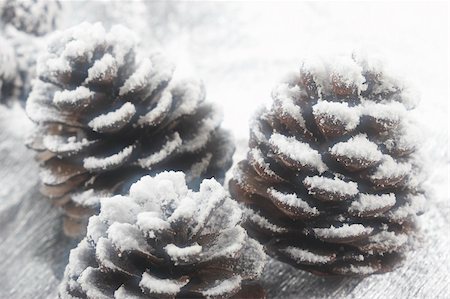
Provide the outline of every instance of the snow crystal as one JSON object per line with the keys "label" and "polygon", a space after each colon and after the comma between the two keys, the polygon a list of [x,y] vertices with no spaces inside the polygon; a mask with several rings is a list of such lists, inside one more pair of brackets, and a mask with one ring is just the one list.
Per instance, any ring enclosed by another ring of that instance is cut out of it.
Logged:
{"label": "snow crystal", "polygon": [[158,101],[156,107],[152,108],[148,113],[144,115],[139,117],[137,124],[140,126],[148,125],[153,126],[158,124],[165,115],[169,111],[172,106],[172,96],[169,92],[165,92]]}
{"label": "snow crystal", "polygon": [[80,104],[87,99],[93,97],[94,93],[87,88],[83,86],[79,86],[74,90],[70,90],[56,91],[53,98],[53,101],[55,105],[71,105],[71,106]]}
{"label": "snow crystal", "polygon": [[396,196],[392,193],[387,194],[383,194],[379,195],[373,194],[360,194],[357,200],[353,201],[349,209],[350,212],[359,212],[359,214],[366,212],[375,211],[383,208],[388,207],[394,206],[396,202]]}
{"label": "snow crystal", "polygon": [[360,114],[360,109],[356,107],[349,107],[347,102],[342,102],[344,103],[336,102],[320,101],[313,106],[313,113],[316,117],[319,115],[331,115],[335,119],[341,123],[345,125],[345,130],[350,131],[354,129],[358,126],[359,122]]}
{"label": "snow crystal", "polygon": [[188,193],[188,188],[185,181],[185,174],[181,172],[166,171],[160,173],[154,177],[148,176],[144,176],[130,187],[129,196],[144,205],[148,211],[158,211],[165,206],[169,205],[174,201],[178,202],[180,198],[185,197]]}
{"label": "snow crystal", "polygon": [[198,192],[191,195],[200,203],[199,208],[196,217],[197,224],[192,230],[192,235],[195,235],[205,224],[210,214],[222,203],[227,199],[227,194],[223,187],[214,179],[206,179],[202,181]]}
{"label": "snow crystal", "polygon": [[110,297],[105,294],[99,287],[97,283],[99,270],[92,267],[87,267],[80,276],[77,281],[79,282],[82,288],[86,293],[87,297],[99,299],[110,299]]}
{"label": "snow crystal", "polygon": [[241,283],[242,279],[241,276],[238,275],[231,278],[222,281],[217,285],[209,289],[202,291],[202,294],[207,298],[215,298],[221,295],[229,293],[234,291],[235,290],[240,288]]}
{"label": "snow crystal", "polygon": [[116,271],[120,269],[112,262],[112,254],[114,253],[114,249],[112,243],[106,238],[102,237],[100,238],[99,238],[95,248],[95,252],[96,258],[101,265],[106,268],[111,269],[114,271]]}
{"label": "snow crystal", "polygon": [[124,223],[114,222],[110,226],[107,231],[108,235],[108,239],[113,243],[115,248],[122,252],[125,251],[137,250],[145,252],[149,249],[146,241],[141,231],[134,225],[128,223]]}
{"label": "snow crystal", "polygon": [[370,116],[376,119],[380,119],[395,122],[399,122],[403,118],[406,113],[406,108],[402,104],[397,102],[383,103],[376,103],[372,101],[364,101],[362,107],[362,114]]}
{"label": "snow crystal", "polygon": [[136,213],[140,210],[140,206],[138,205],[127,197],[125,196],[117,195],[110,198],[103,198],[101,201],[101,210],[99,215],[102,221],[104,221],[110,224],[114,222],[127,223],[135,223],[136,219]]}
{"label": "snow crystal", "polygon": [[85,81],[87,83],[103,78],[110,73],[110,75],[114,77],[117,73],[118,69],[116,61],[112,55],[108,53],[107,53],[100,59],[95,61],[94,65],[88,70],[88,76]]}
{"label": "snow crystal", "polygon": [[151,74],[153,69],[152,62],[147,58],[140,64],[138,69],[127,79],[123,85],[119,90],[119,95],[122,96],[126,94],[142,87],[149,83],[149,77]]}
{"label": "snow crystal", "polygon": [[123,284],[121,287],[114,292],[114,299],[142,299],[142,297],[139,293],[138,295],[132,291],[127,290],[125,286]]}
{"label": "snow crystal", "polygon": [[116,110],[108,113],[100,115],[91,120],[87,125],[95,131],[99,131],[100,132],[106,128],[111,128],[117,125],[117,124],[121,124],[125,122],[125,124],[135,115],[136,109],[134,105],[130,102],[126,102],[126,103]]}
{"label": "snow crystal", "polygon": [[347,141],[338,143],[333,146],[330,151],[332,155],[339,156],[347,157],[349,158],[366,160],[376,162],[382,158],[382,154],[375,143],[372,142],[367,139],[367,135],[363,134],[359,134],[351,138]]}
{"label": "snow crystal", "polygon": [[241,251],[245,244],[247,239],[247,234],[244,228],[237,226],[232,228],[221,231],[220,235],[214,240],[212,245],[205,254],[207,259],[210,260],[217,258],[232,258],[236,257],[236,254]]}
{"label": "snow crystal", "polygon": [[170,223],[164,220],[159,217],[158,213],[152,212],[142,212],[137,215],[137,220],[136,224],[142,232],[143,231],[148,237],[153,238],[155,238],[155,232],[159,232],[165,230],[170,229]]}
{"label": "snow crystal", "polygon": [[58,135],[46,135],[43,139],[43,144],[48,150],[52,152],[59,153],[70,152],[75,153],[90,145],[96,141],[90,141],[85,138],[79,141],[77,141],[75,136],[67,138],[67,139]]}
{"label": "snow crystal", "polygon": [[327,170],[327,166],[323,162],[320,155],[317,150],[313,150],[308,144],[301,142],[295,139],[295,137],[287,137],[278,133],[275,133],[271,135],[269,142],[276,147],[279,154],[283,154],[304,166],[310,166],[314,167],[321,173]]}
{"label": "snow crystal", "polygon": [[338,269],[345,274],[352,274],[369,275],[375,273],[378,269],[371,266],[363,266],[355,265],[351,265],[347,267],[342,267]]}
{"label": "snow crystal", "polygon": [[140,287],[147,289],[152,293],[157,294],[162,294],[175,295],[180,292],[181,288],[186,285],[189,281],[188,279],[184,280],[165,279],[161,279],[154,276],[146,272],[142,273],[142,278],[139,284]]}
{"label": "snow crystal", "polygon": [[71,196],[71,200],[76,203],[82,206],[91,207],[93,208],[98,207],[101,199],[110,195],[108,192],[97,192],[93,190],[95,189],[88,189],[88,190],[81,192],[75,193]]}
{"label": "snow crystal", "polygon": [[329,239],[337,238],[338,239],[342,238],[355,237],[362,235],[370,234],[374,229],[370,227],[365,227],[361,224],[344,224],[340,227],[335,227],[332,225],[328,228],[314,228],[313,230],[316,235],[320,238]]}
{"label": "snow crystal", "polygon": [[319,212],[316,207],[310,207],[308,203],[301,199],[297,197],[295,193],[293,194],[285,194],[274,189],[274,188],[271,187],[267,189],[267,192],[273,197],[281,203],[292,207],[298,208],[307,213],[314,215],[319,215]]}
{"label": "snow crystal", "polygon": [[287,83],[282,83],[277,86],[272,93],[272,96],[280,101],[280,107],[283,114],[287,114],[295,120],[300,127],[305,128],[305,121],[302,115],[302,112],[300,106],[294,103],[293,98],[298,98],[300,95],[300,89],[298,86],[290,87]]}
{"label": "snow crystal", "polygon": [[83,160],[83,167],[88,170],[109,169],[107,168],[118,166],[124,163],[131,155],[135,148],[134,144],[126,147],[118,153],[112,155],[108,157],[88,157]]}
{"label": "snow crystal", "polygon": [[194,113],[199,105],[205,98],[205,90],[203,85],[201,81],[192,79],[190,80],[181,80],[173,83],[170,90],[174,98],[177,98],[180,103],[172,113],[173,120],[179,117],[183,115],[190,115]]}
{"label": "snow crystal", "polygon": [[370,248],[372,243],[374,248],[375,247],[379,247],[381,244],[383,248],[385,250],[391,251],[396,249],[400,247],[406,243],[409,237],[405,234],[395,234],[394,232],[388,231],[381,231],[381,232],[373,235],[369,237],[369,243],[368,247]]}
{"label": "snow crystal", "polygon": [[177,132],[175,132],[167,141],[162,147],[160,150],[147,157],[139,159],[138,158],[138,162],[141,167],[149,169],[156,164],[162,161],[171,155],[175,150],[181,146],[182,142],[181,138]]}
{"label": "snow crystal", "polygon": [[189,261],[190,257],[193,256],[199,255],[202,251],[202,247],[197,243],[193,243],[195,244],[185,247],[179,247],[174,244],[169,244],[164,247],[164,249],[166,252],[175,263],[176,264],[180,261]]}
{"label": "snow crystal", "polygon": [[366,82],[365,78],[362,74],[363,71],[361,66],[356,63],[351,57],[347,56],[340,56],[334,58],[331,64],[331,71],[332,75],[339,77],[339,82],[343,83],[347,86],[352,86],[352,85],[356,86],[360,90],[364,90],[368,87],[364,83]]}
{"label": "snow crystal", "polygon": [[192,164],[192,165],[186,173],[187,173],[187,179],[188,181],[193,180],[202,176],[207,170],[211,162],[213,155],[212,153],[207,153],[201,160],[197,162]]}
{"label": "snow crystal", "polygon": [[107,233],[108,225],[104,222],[101,219],[98,215],[94,215],[89,218],[88,226],[87,227],[87,231],[86,235],[89,240],[94,242],[96,244],[101,237],[106,237]]}
{"label": "snow crystal", "polygon": [[249,220],[256,224],[260,227],[264,229],[266,229],[276,233],[282,233],[287,232],[287,229],[273,224],[269,222],[270,221],[260,215],[256,212],[250,209],[246,208],[245,210],[246,216]]}
{"label": "snow crystal", "polygon": [[310,194],[312,194],[315,192],[314,189],[322,190],[327,192],[339,194],[352,196],[358,194],[358,187],[357,183],[353,182],[347,182],[342,180],[335,176],[333,179],[325,177],[319,176],[314,176],[312,177],[307,177],[302,181],[308,189]]}
{"label": "snow crystal", "polygon": [[320,255],[307,250],[302,249],[295,247],[290,246],[285,248],[280,250],[280,251],[284,252],[290,256],[292,258],[298,262],[303,262],[317,264],[325,264],[331,262],[334,258],[334,256],[328,255]]}
{"label": "snow crystal", "polygon": [[394,210],[389,211],[389,217],[397,221],[400,221],[406,219],[411,216],[413,216],[420,212],[424,211],[426,206],[426,199],[424,195],[420,194],[416,195],[409,195],[406,199],[406,203],[402,206],[399,207]]}
{"label": "snow crystal", "polygon": [[396,178],[402,177],[408,174],[411,170],[411,164],[407,163],[399,163],[395,161],[392,157],[388,155],[384,155],[382,161],[375,171],[370,177],[373,179],[377,179]]}
{"label": "snow crystal", "polygon": [[270,164],[264,161],[263,155],[260,149],[258,148],[252,148],[250,151],[250,153],[253,159],[257,164],[257,166],[263,169],[264,173],[272,177],[278,177],[278,175],[270,168]]}
{"label": "snow crystal", "polygon": [[180,149],[181,152],[193,152],[200,149],[205,146],[210,139],[212,133],[220,124],[222,120],[222,112],[216,107],[214,107],[208,117],[204,119],[200,125],[198,126],[194,136],[187,140],[184,140],[181,148]]}

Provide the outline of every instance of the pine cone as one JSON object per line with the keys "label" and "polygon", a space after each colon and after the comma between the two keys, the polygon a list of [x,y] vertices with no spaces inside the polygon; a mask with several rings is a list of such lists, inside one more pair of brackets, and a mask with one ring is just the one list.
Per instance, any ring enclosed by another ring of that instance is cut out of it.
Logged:
{"label": "pine cone", "polygon": [[17,67],[15,57],[14,50],[10,44],[9,41],[0,36],[0,89],[0,102],[3,103],[11,96],[13,92],[14,86],[13,82],[17,75]]}
{"label": "pine cone", "polygon": [[[131,186],[128,196],[117,195],[113,197],[102,199],[100,215],[90,217],[87,235],[71,253],[60,289],[60,298],[229,298],[234,295],[238,298],[244,298],[238,292],[248,281],[256,279],[261,273],[265,262],[265,254],[261,245],[248,237],[246,231],[239,225],[242,215],[239,205],[228,197],[222,186],[213,179],[203,181],[198,193],[187,189],[183,172],[163,172],[154,177],[146,176]],[[257,289],[250,298],[260,298],[261,290]]]}
{"label": "pine cone", "polygon": [[59,1],[55,0],[7,0],[2,4],[0,4],[1,21],[6,24],[10,24],[21,31],[38,36],[41,36],[52,31],[56,28],[57,18],[61,11],[61,5]]}
{"label": "pine cone", "polygon": [[196,81],[186,81],[170,82],[174,67],[160,54],[155,54],[148,58],[140,60],[136,59],[135,44],[132,32],[121,26],[115,26],[107,34],[101,24],[83,24],[56,34],[48,45],[48,53],[38,59],[37,71],[39,79],[35,83],[26,106],[29,117],[38,124],[38,130],[29,146],[38,151],[37,158],[42,164],[42,193],[53,199],[56,204],[62,205],[71,219],[66,224],[66,233],[71,234],[72,224],[76,235],[80,225],[98,206],[98,197],[124,193],[130,184],[143,175],[156,173],[162,170],[181,170],[186,172],[190,186],[197,188],[202,178],[214,177],[218,180],[223,180],[226,171],[231,165],[231,159],[234,149],[229,133],[219,128],[221,116],[216,107],[204,101],[205,95],[203,85]]}
{"label": "pine cone", "polygon": [[413,108],[413,100],[408,89],[386,73],[382,65],[354,56],[335,59],[331,61],[304,62],[301,67],[300,74],[293,75],[288,81],[279,85],[273,92],[273,103],[271,109],[260,111],[251,127],[248,158],[240,162],[230,183],[230,191],[232,196],[247,206],[246,226],[250,234],[262,242],[270,255],[294,266],[317,274],[330,275],[365,275],[389,271],[401,261],[404,253],[414,238],[416,214],[421,213],[425,199],[420,177],[422,171],[416,152],[417,142],[413,122],[409,119],[407,111]]}

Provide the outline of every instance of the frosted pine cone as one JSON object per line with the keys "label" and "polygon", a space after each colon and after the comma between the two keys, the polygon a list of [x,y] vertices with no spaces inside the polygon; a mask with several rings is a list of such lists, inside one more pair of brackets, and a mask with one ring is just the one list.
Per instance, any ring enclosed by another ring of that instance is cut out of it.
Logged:
{"label": "frosted pine cone", "polygon": [[15,57],[14,50],[8,41],[1,36],[0,37],[0,98],[0,102],[4,102],[12,95],[14,87],[13,83],[17,75],[17,67]]}
{"label": "frosted pine cone", "polygon": [[415,153],[417,142],[407,110],[414,107],[408,90],[384,71],[380,64],[370,64],[366,59],[344,57],[328,62],[320,61],[303,63],[299,74],[293,76],[274,90],[272,107],[259,113],[251,127],[248,158],[239,163],[234,177],[230,182],[230,191],[234,197],[248,207],[247,228],[258,240],[264,243],[269,254],[296,267],[318,274],[345,275],[364,275],[389,271],[400,261],[414,234],[416,215],[421,212],[425,199],[421,181],[421,168]]}
{"label": "frosted pine cone", "polygon": [[31,34],[39,36],[43,35],[52,31],[56,28],[57,18],[61,11],[61,4],[56,0],[7,0],[3,3],[0,4],[1,21],[7,24],[10,24],[19,30]]}
{"label": "frosted pine cone", "polygon": [[42,164],[42,192],[64,208],[75,226],[98,207],[98,197],[113,194],[121,194],[129,188],[129,184],[145,174],[157,173],[162,170],[181,170],[186,172],[190,186],[198,186],[202,178],[214,177],[221,181],[230,165],[234,147],[227,132],[220,129],[221,115],[215,106],[206,102],[203,85],[196,81],[180,81],[169,84],[174,68],[162,55],[156,54],[141,60],[136,59],[135,44],[132,32],[121,26],[115,26],[107,34],[101,24],[83,24],[56,34],[48,45],[48,52],[38,60],[37,72],[39,79],[35,83],[27,103],[27,112],[30,118],[38,124],[38,131],[29,145],[38,152],[37,158]]}
{"label": "frosted pine cone", "polygon": [[[247,282],[256,279],[261,274],[265,261],[265,255],[261,245],[248,237],[245,230],[239,225],[242,213],[237,203],[229,198],[222,186],[213,179],[203,181],[198,192],[189,190],[185,182],[184,174],[180,172],[163,172],[154,177],[146,176],[130,187],[129,195],[102,199],[100,215],[90,217],[86,238],[71,252],[60,289],[60,298],[231,298],[242,298],[241,287],[245,291]],[[252,293],[250,298],[262,298],[263,291],[259,289],[257,293]]]}

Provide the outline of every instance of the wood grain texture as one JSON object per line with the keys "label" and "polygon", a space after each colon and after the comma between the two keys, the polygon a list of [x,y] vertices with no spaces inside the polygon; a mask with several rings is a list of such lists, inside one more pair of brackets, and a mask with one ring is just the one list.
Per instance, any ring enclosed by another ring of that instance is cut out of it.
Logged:
{"label": "wood grain texture", "polygon": [[[38,168],[33,158],[33,153],[24,146],[24,132],[28,131],[28,125],[24,113],[20,108],[8,109],[0,107],[0,251],[0,299],[57,298],[57,287],[64,271],[70,249],[76,246],[76,242],[64,236],[61,230],[62,213],[39,194],[39,185]],[[328,278],[318,277],[273,260],[269,261],[261,281],[268,291],[268,298],[433,298],[450,298],[450,243],[449,239],[450,209],[448,198],[439,200],[430,199],[428,212],[421,217],[423,232],[421,247],[409,255],[408,259],[402,267],[391,273],[363,278]]]}

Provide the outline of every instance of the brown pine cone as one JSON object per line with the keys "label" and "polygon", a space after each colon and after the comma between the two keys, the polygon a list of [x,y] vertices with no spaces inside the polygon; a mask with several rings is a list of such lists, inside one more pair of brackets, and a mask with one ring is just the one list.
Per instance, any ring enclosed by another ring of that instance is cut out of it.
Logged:
{"label": "brown pine cone", "polygon": [[198,192],[193,192],[186,186],[184,174],[180,172],[163,172],[154,177],[146,176],[131,186],[128,196],[119,195],[101,200],[101,213],[90,218],[86,237],[71,252],[59,293],[60,298],[193,298],[265,298],[261,287],[255,287],[254,281],[261,273],[265,263],[266,257],[261,245],[248,237],[246,232],[240,225],[242,214],[238,204],[229,198],[222,186],[213,179],[203,181]]}
{"label": "brown pine cone", "polygon": [[42,167],[42,193],[64,208],[69,217],[65,227],[67,234],[77,234],[78,229],[98,206],[99,197],[123,193],[138,178],[145,174],[157,173],[162,170],[180,170],[185,172],[191,188],[198,186],[202,178],[214,177],[220,181],[229,167],[234,149],[229,133],[219,128],[221,115],[215,106],[205,101],[205,93],[202,83],[195,81],[184,81],[170,82],[174,68],[161,54],[155,54],[148,58],[137,60],[135,50],[136,46],[132,32],[121,26],[115,26],[107,34],[101,24],[83,24],[54,35],[48,47],[48,52],[38,59],[37,71],[39,79],[35,82],[26,106],[29,117],[38,124],[38,129],[29,145],[38,152],[37,157]]}
{"label": "brown pine cone", "polygon": [[0,103],[6,102],[13,92],[14,86],[14,81],[17,76],[17,68],[14,50],[9,41],[0,36],[0,98]]}
{"label": "brown pine cone", "polygon": [[246,227],[252,236],[262,242],[270,255],[294,266],[318,274],[329,275],[365,275],[390,271],[402,258],[414,237],[416,215],[422,211],[425,200],[421,177],[422,171],[415,152],[417,144],[413,123],[408,117],[407,109],[413,109],[413,102],[409,91],[396,80],[388,76],[381,65],[355,56],[336,59],[329,61],[306,62],[302,64],[300,72],[278,86],[273,93],[273,103],[270,109],[260,111],[252,125],[247,159],[240,162],[230,183],[230,191],[233,197],[247,206]]}
{"label": "brown pine cone", "polygon": [[59,1],[55,0],[7,0],[0,4],[0,18],[3,23],[10,24],[21,31],[38,36],[41,36],[50,32],[56,28],[58,16],[61,12],[61,5]]}

